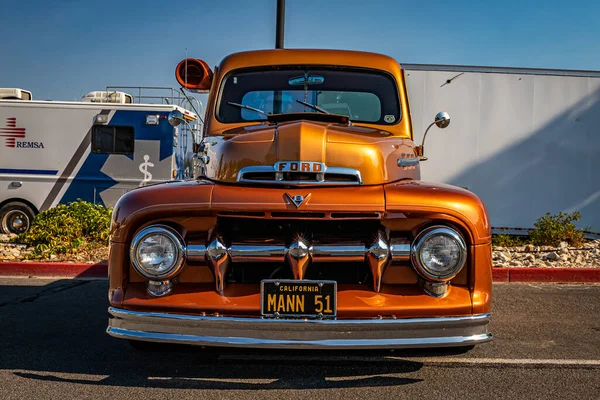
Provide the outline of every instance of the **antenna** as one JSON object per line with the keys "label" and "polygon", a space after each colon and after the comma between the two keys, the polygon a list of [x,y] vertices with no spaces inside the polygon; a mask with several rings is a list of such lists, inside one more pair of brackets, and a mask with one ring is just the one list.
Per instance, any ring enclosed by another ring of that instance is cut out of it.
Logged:
{"label": "antenna", "polygon": [[188,73],[187,64],[188,54],[188,50],[186,47],[185,52],[186,52],[185,61],[185,78],[184,76],[185,81],[185,85],[187,88],[187,71]]}

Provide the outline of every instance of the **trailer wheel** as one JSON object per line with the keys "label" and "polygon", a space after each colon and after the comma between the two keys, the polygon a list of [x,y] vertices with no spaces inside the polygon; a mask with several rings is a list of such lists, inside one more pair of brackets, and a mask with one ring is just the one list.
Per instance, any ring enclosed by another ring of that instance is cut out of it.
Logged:
{"label": "trailer wheel", "polygon": [[35,215],[34,211],[26,204],[19,202],[9,202],[0,209],[0,230],[4,233],[10,233],[19,234],[27,231],[31,225]]}

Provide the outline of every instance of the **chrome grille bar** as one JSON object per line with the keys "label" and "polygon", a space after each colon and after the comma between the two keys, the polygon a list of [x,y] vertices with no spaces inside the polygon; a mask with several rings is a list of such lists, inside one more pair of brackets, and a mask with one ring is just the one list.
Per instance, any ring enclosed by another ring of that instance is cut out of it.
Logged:
{"label": "chrome grille bar", "polygon": [[411,243],[398,243],[392,238],[391,244],[391,248],[392,260],[395,262],[399,262],[409,260],[411,255]]}
{"label": "chrome grille bar", "polygon": [[233,262],[283,262],[287,251],[286,247],[282,245],[257,245],[241,244],[233,243],[228,250],[232,261]]}
{"label": "chrome grille bar", "polygon": [[[232,262],[283,262],[287,253],[289,252],[289,248],[284,245],[255,245],[234,243],[227,248],[227,252]],[[366,245],[336,245],[332,244],[324,245],[319,244],[310,246],[309,251],[314,262],[363,262],[369,249]],[[195,243],[190,243],[187,247],[186,257],[188,262],[197,263],[205,263],[205,256],[208,248],[204,245]],[[401,262],[410,260],[410,244],[406,244],[394,245],[392,241],[391,252],[393,262]]]}
{"label": "chrome grille bar", "polygon": [[235,262],[286,263],[291,267],[295,279],[303,279],[311,263],[316,262],[364,262],[368,264],[373,276],[373,287],[376,292],[381,291],[383,274],[390,263],[410,260],[411,252],[411,247],[406,238],[395,238],[389,241],[383,231],[379,231],[376,241],[371,243],[333,244],[311,243],[301,236],[297,236],[296,240],[288,245],[276,244],[233,243],[227,247],[219,236],[214,237],[210,243],[206,245],[199,243],[189,243],[186,247],[186,256],[188,263],[207,264],[211,267],[215,278],[216,290],[221,293],[224,289],[225,279],[230,264]]}
{"label": "chrome grille bar", "polygon": [[363,261],[367,250],[365,245],[316,245],[312,247],[313,260],[317,262],[337,262],[346,261],[348,262]]}

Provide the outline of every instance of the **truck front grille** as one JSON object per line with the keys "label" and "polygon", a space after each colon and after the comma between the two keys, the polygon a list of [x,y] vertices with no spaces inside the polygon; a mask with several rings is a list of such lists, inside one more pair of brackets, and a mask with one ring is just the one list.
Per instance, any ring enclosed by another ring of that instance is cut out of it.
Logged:
{"label": "truck front grille", "polygon": [[382,276],[388,264],[392,262],[408,262],[410,255],[410,242],[407,236],[397,237],[390,239],[378,220],[340,220],[264,219],[259,223],[253,218],[229,218],[218,218],[216,230],[207,244],[188,242],[187,249],[188,263],[207,263],[213,268],[218,292],[222,290],[226,282],[247,283],[256,283],[263,279],[275,278],[308,279],[331,279],[343,283],[363,283],[370,279],[376,292],[380,290]]}

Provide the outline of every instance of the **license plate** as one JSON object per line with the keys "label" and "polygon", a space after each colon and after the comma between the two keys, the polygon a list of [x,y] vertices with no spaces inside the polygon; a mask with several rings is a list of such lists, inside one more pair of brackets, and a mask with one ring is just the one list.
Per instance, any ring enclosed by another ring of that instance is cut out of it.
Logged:
{"label": "license plate", "polygon": [[337,283],[333,281],[279,280],[263,280],[261,283],[261,315],[268,317],[291,318],[330,318],[336,316],[336,303]]}

